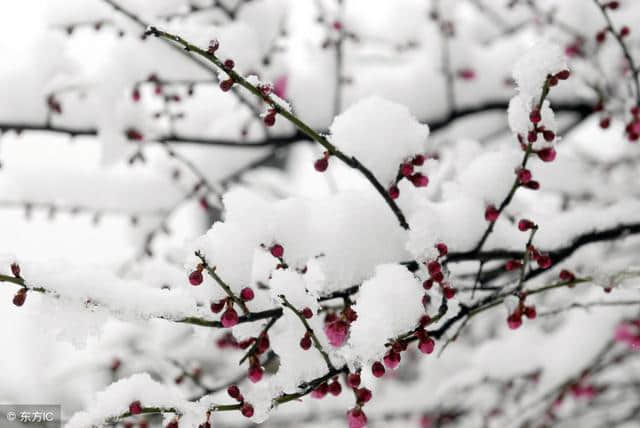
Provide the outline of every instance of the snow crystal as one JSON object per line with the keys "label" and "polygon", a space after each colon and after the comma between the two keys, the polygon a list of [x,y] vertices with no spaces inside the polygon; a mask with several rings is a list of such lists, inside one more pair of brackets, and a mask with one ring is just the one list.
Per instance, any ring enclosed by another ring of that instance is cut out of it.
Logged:
{"label": "snow crystal", "polygon": [[353,105],[343,113],[335,118],[330,128],[332,142],[349,156],[354,156],[370,169],[384,187],[391,184],[397,174],[399,165],[405,160],[418,153],[424,153],[426,140],[429,134],[429,127],[419,123],[405,106],[388,101],[378,97],[370,97],[360,101]]}
{"label": "snow crystal", "polygon": [[400,265],[381,265],[376,270],[375,276],[362,284],[360,295],[354,309],[358,314],[358,319],[352,323],[348,346],[344,351],[350,361],[355,360],[365,364],[377,359],[385,352],[385,342],[415,327],[420,317],[425,312],[421,302],[422,293],[421,283],[404,267]]}

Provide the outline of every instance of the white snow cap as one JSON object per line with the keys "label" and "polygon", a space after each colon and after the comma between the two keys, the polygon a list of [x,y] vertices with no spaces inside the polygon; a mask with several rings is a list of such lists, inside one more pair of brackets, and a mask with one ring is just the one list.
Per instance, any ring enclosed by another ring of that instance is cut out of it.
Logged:
{"label": "white snow cap", "polygon": [[567,63],[562,49],[557,45],[547,41],[540,41],[523,55],[516,63],[513,70],[513,76],[521,94],[531,96],[539,96],[545,81],[548,75],[552,75],[564,70],[568,69]]}
{"label": "white snow cap", "polygon": [[420,123],[413,117],[407,107],[378,97],[374,96],[359,101],[335,118],[330,128],[332,142],[349,156],[354,156],[370,169],[379,181],[385,186],[391,185],[398,171],[399,165],[404,161],[419,153],[424,153],[426,140],[429,134],[429,127]]}
{"label": "white snow cap", "polygon": [[377,359],[384,353],[387,340],[395,337],[407,331],[416,326],[419,319],[425,312],[421,302],[422,294],[421,284],[405,267],[395,264],[377,266],[374,277],[364,282],[361,287],[361,293],[354,308],[358,315],[357,320],[352,324],[348,347],[345,351],[350,361],[359,361],[364,365]]}

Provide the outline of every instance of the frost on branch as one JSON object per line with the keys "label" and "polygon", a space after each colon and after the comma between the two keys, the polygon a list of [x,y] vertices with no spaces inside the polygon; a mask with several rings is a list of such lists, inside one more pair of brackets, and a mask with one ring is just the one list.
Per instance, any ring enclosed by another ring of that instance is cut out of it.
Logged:
{"label": "frost on branch", "polygon": [[370,97],[359,101],[343,113],[335,118],[330,128],[332,143],[349,155],[354,156],[367,166],[384,186],[389,186],[394,180],[398,172],[398,166],[416,155],[424,153],[429,132],[428,126],[420,124],[411,114],[405,106],[388,101],[378,97]]}

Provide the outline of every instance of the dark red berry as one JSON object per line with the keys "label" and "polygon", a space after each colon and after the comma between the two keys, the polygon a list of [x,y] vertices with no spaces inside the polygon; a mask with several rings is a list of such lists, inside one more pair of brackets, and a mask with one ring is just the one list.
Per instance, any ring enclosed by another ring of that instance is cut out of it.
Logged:
{"label": "dark red berry", "polygon": [[273,257],[280,258],[282,258],[284,253],[284,249],[282,245],[278,244],[274,244],[270,249],[270,251]]}
{"label": "dark red berry", "polygon": [[25,302],[27,293],[27,289],[25,288],[21,288],[14,296],[12,301],[14,305],[19,307],[23,305]]}
{"label": "dark red berry", "polygon": [[535,223],[527,219],[521,219],[518,223],[518,229],[521,231],[527,231],[536,227]]}
{"label": "dark red berry", "polygon": [[533,110],[532,110],[529,117],[532,124],[538,124],[541,120],[541,115],[540,110],[536,109],[535,109]]}
{"label": "dark red berry", "polygon": [[520,260],[517,260],[513,259],[515,260],[510,260],[506,262],[505,267],[506,270],[509,271],[513,271],[521,268],[522,266],[522,264]]}
{"label": "dark red berry", "polygon": [[538,151],[537,154],[540,159],[545,162],[550,162],[556,159],[556,152],[554,148],[552,147],[547,147],[549,148],[545,148]]}
{"label": "dark red berry", "polygon": [[340,394],[342,390],[341,384],[336,380],[333,381],[333,382],[328,385],[328,389],[329,393],[335,396],[341,395]]}
{"label": "dark red berry", "polygon": [[223,92],[227,92],[232,88],[234,84],[234,80],[230,78],[220,82],[219,86]]}
{"label": "dark red berry", "polygon": [[446,256],[448,252],[448,248],[447,245],[441,242],[441,243],[436,244],[436,249],[438,250],[439,254],[441,257]]}
{"label": "dark red berry", "polygon": [[420,154],[417,154],[412,160],[412,164],[416,166],[420,166],[423,165],[426,159],[424,155]]}
{"label": "dark red berry", "polygon": [[252,417],[254,413],[254,409],[252,405],[248,403],[244,402],[241,407],[241,411],[242,415],[248,418],[250,418]]}
{"label": "dark red berry", "polygon": [[302,316],[306,319],[309,319],[313,317],[313,312],[311,308],[307,307],[305,307],[301,312]]}
{"label": "dark red berry", "polygon": [[352,388],[356,388],[360,385],[361,381],[361,378],[359,373],[350,373],[347,377],[347,385],[351,387]]}
{"label": "dark red berry", "polygon": [[486,207],[485,213],[485,217],[486,221],[493,222],[495,222],[498,218],[499,214],[499,210],[493,205],[490,205]]}
{"label": "dark red berry", "polygon": [[385,375],[385,369],[383,364],[381,362],[377,361],[375,362],[374,362],[371,368],[373,376],[379,378]]}
{"label": "dark red berry", "polygon": [[567,80],[570,76],[570,71],[568,70],[562,70],[556,74],[556,77],[561,80]]}
{"label": "dark red berry", "polygon": [[367,388],[359,388],[356,392],[357,401],[364,404],[371,400],[372,396],[372,392]]}
{"label": "dark red berry", "polygon": [[525,184],[529,182],[532,178],[532,175],[529,169],[522,168],[517,171],[517,175],[519,183],[521,184]]}
{"label": "dark red berry", "polygon": [[315,170],[319,172],[323,172],[327,170],[328,166],[328,159],[324,157],[319,159],[318,159],[314,162],[314,166]]}
{"label": "dark red berry", "polygon": [[307,350],[311,348],[312,344],[312,341],[309,335],[307,334],[306,333],[300,341],[300,346],[303,350]]}
{"label": "dark red berry", "polygon": [[245,301],[250,301],[254,299],[255,295],[253,290],[249,287],[246,287],[241,290],[240,295],[241,299]]}
{"label": "dark red berry", "polygon": [[196,286],[202,284],[203,280],[203,275],[201,270],[195,270],[189,274],[189,281],[191,285]]}
{"label": "dark red berry", "polygon": [[213,313],[217,313],[221,312],[224,308],[226,303],[225,299],[221,299],[220,301],[211,303],[210,308]]}
{"label": "dark red berry", "polygon": [[231,385],[227,388],[227,392],[230,397],[236,399],[234,398],[238,398],[240,394],[240,391],[237,385]]}
{"label": "dark red berry", "polygon": [[225,69],[230,70],[234,68],[235,64],[235,62],[231,59],[226,59],[223,64]]}
{"label": "dark red berry", "polygon": [[608,129],[610,126],[611,121],[610,117],[604,117],[600,120],[599,125],[602,129]]}
{"label": "dark red berry", "polygon": [[575,280],[575,275],[571,272],[565,269],[564,269],[560,272],[559,277],[560,279],[564,281],[570,282]]}
{"label": "dark red berry", "polygon": [[142,406],[140,401],[138,400],[136,400],[129,405],[129,411],[132,415],[136,415],[141,413],[142,411]]}
{"label": "dark red berry", "polygon": [[207,51],[209,54],[213,54],[218,50],[219,46],[219,42],[217,39],[213,39],[211,40],[210,40]]}
{"label": "dark red berry", "polygon": [[398,187],[394,185],[389,188],[389,195],[392,200],[398,199],[400,192]]}
{"label": "dark red berry", "polygon": [[10,267],[11,271],[14,277],[19,278],[21,273],[21,271],[20,266],[16,263],[15,262],[10,265]]}
{"label": "dark red berry", "polygon": [[455,295],[456,293],[456,289],[451,287],[445,286],[447,287],[443,287],[442,292],[444,297],[448,300],[452,299]]}

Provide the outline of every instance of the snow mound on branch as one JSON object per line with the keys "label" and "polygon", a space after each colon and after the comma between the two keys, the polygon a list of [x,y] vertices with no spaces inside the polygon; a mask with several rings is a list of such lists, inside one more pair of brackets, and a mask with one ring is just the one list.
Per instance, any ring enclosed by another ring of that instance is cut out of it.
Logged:
{"label": "snow mound on branch", "polygon": [[354,309],[358,314],[357,320],[352,323],[348,347],[344,351],[348,361],[357,361],[362,364],[366,364],[380,358],[385,351],[384,345],[388,340],[406,332],[417,325],[420,316],[424,314],[424,309],[421,302],[422,294],[421,283],[404,267],[400,265],[382,265],[376,268],[375,276],[362,284],[360,295]]}
{"label": "snow mound on branch", "polygon": [[335,118],[330,128],[332,142],[349,156],[354,156],[370,169],[384,187],[391,185],[397,173],[400,163],[414,155],[425,151],[425,145],[429,132],[428,126],[419,123],[405,106],[375,96],[361,100]]}
{"label": "snow mound on branch", "polygon": [[112,384],[102,391],[96,394],[88,410],[76,413],[66,424],[66,428],[83,428],[95,426],[103,426],[107,419],[112,418],[129,411],[129,405],[136,400],[140,400],[143,407],[177,408],[183,415],[180,419],[180,423],[186,426],[197,426],[199,414],[203,421],[206,409],[198,409],[198,406],[185,399],[179,389],[174,386],[165,385],[154,381],[147,373],[133,375],[128,378],[120,380]]}
{"label": "snow mound on branch", "polygon": [[[508,109],[508,120],[509,126],[514,134],[520,134],[525,140],[529,131],[534,129],[530,121],[530,114],[534,105],[537,105],[538,96],[534,97],[525,94],[521,94],[511,98]],[[540,110],[541,120],[539,125],[550,131],[557,132],[557,125],[554,112],[551,108],[548,100],[545,100]],[[536,141],[533,145],[533,149],[535,150],[552,145],[547,142],[539,135]]]}
{"label": "snow mound on branch", "polygon": [[526,94],[530,96],[537,96],[540,94],[545,81],[548,75],[552,75],[568,68],[566,60],[563,51],[560,46],[546,41],[540,41],[523,55],[516,63],[513,70],[513,77],[521,94]]}

